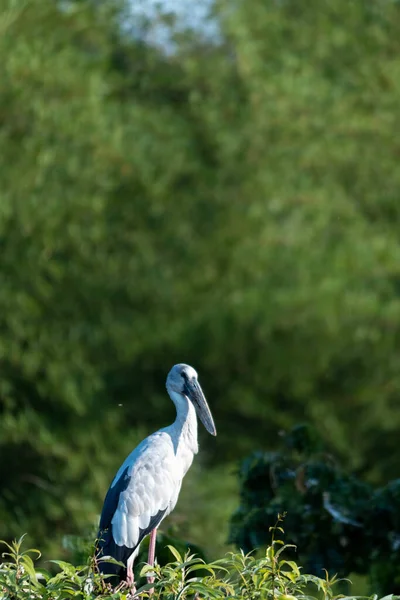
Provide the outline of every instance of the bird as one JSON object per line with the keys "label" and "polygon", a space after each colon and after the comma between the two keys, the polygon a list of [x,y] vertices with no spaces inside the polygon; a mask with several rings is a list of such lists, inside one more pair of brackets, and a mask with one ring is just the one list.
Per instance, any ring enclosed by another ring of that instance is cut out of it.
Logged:
{"label": "bird", "polygon": [[[157,529],[163,519],[167,517],[175,507],[181,489],[182,481],[198,451],[197,416],[211,435],[216,436],[217,432],[212,415],[201,387],[195,369],[184,363],[173,365],[167,377],[166,389],[176,408],[176,419],[172,424],[155,432],[144,439],[129,455],[119,469],[109,488],[104,501],[97,538],[97,555],[99,571],[104,575],[108,575],[110,581],[116,585],[125,580],[130,589],[135,590],[133,565],[143,539],[150,534],[148,563],[154,566],[156,535]],[[150,576],[147,580],[152,583],[155,579]],[[123,567],[113,561],[123,563]]]}

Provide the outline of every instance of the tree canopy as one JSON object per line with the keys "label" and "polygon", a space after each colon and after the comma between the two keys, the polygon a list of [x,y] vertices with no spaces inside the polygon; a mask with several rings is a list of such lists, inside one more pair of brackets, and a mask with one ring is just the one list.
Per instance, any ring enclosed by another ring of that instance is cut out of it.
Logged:
{"label": "tree canopy", "polygon": [[[220,473],[250,450],[274,448],[280,431],[302,418],[316,425],[329,448],[372,484],[397,476],[399,412],[395,410],[400,388],[399,352],[400,192],[398,109],[400,94],[400,5],[395,2],[352,0],[309,0],[217,2],[213,8],[221,33],[212,41],[195,32],[178,33],[173,54],[147,44],[130,28],[129,2],[77,0],[4,0],[0,10],[0,249],[0,425],[1,463],[0,537],[9,538],[27,530],[35,539],[51,534],[52,540],[96,521],[106,489],[122,459],[141,437],[174,418],[164,387],[165,376],[174,362],[190,362],[198,371],[219,430],[215,442],[205,437],[199,462]],[[190,486],[193,493],[206,482],[207,472],[199,467]],[[214,505],[227,493],[220,484]],[[213,545],[199,533],[196,542]]]}

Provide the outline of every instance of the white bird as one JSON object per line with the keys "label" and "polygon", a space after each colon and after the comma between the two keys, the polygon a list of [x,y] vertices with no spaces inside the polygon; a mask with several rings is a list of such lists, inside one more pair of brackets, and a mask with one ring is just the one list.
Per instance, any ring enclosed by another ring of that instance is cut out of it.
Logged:
{"label": "white bird", "polygon": [[[177,502],[183,478],[191,465],[194,457],[198,450],[196,413],[209,433],[215,436],[216,430],[212,416],[204,395],[198,382],[197,373],[191,366],[184,364],[177,364],[169,372],[166,383],[168,393],[175,405],[177,414],[174,423],[150,435],[139,444],[126,459],[117,473],[106,495],[100,521],[98,539],[98,558],[103,559],[110,557],[126,565],[126,580],[130,586],[134,587],[133,564],[139,550],[139,546],[144,537],[150,533],[149,564],[154,564],[156,530],[160,523],[174,508]],[[101,559],[98,564],[101,573],[113,575],[114,582],[124,578],[125,568]]]}

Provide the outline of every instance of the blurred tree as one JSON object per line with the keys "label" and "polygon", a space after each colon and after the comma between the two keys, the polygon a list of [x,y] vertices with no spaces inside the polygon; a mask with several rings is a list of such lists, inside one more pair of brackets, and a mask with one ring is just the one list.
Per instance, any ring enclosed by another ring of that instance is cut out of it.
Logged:
{"label": "blurred tree", "polygon": [[[398,226],[400,178],[397,128],[400,85],[400,24],[398,3],[337,0],[328,2],[248,0],[214,5],[221,33],[214,42],[193,33],[176,33],[176,54],[166,55],[132,35],[139,23],[130,21],[129,2],[101,1],[4,0],[0,10],[0,152],[0,351],[1,537],[18,536],[26,529],[37,538],[51,534],[52,540],[96,520],[102,497],[117,466],[141,436],[173,419],[173,406],[165,398],[164,379],[172,363],[184,360],[198,368],[220,432],[213,446],[208,439],[203,454],[214,467],[212,481],[227,469],[223,466],[257,446],[273,447],[279,428],[287,428],[303,415],[317,425],[326,443],[373,483],[395,476],[399,457],[397,433],[400,417],[393,411],[400,387],[398,346],[400,306],[398,290],[400,255]],[[212,509],[209,519],[222,520],[221,510]],[[207,535],[194,541],[212,545]],[[225,490],[233,484],[227,474]],[[196,476],[206,481],[201,467]],[[221,484],[218,498],[226,497]]]}
{"label": "blurred tree", "polygon": [[[1,22],[4,28],[1,44],[0,144],[4,167],[0,172],[1,204],[0,228],[1,234],[0,345],[1,446],[2,456],[1,537],[19,534],[19,530],[32,532],[36,538],[50,534],[53,541],[60,532],[82,525],[94,511],[93,499],[106,485],[107,478],[102,473],[112,461],[112,451],[125,452],[124,440],[114,434],[113,448],[106,447],[103,440],[118,427],[119,416],[105,404],[99,409],[96,395],[102,389],[100,357],[104,356],[110,308],[116,291],[113,285],[118,265],[112,265],[102,241],[109,235],[105,210],[109,191],[112,186],[116,150],[112,140],[119,134],[113,127],[111,109],[106,108],[108,91],[104,75],[108,54],[109,26],[104,15],[93,11],[90,6],[76,7],[67,4],[61,13],[54,2],[9,2],[2,5]],[[103,291],[101,280],[103,275],[110,282]]]}

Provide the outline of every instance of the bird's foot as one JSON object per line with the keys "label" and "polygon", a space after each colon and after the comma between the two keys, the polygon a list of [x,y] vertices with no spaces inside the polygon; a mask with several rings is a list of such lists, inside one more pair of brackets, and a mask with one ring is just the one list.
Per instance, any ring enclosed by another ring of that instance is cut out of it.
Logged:
{"label": "bird's foot", "polygon": [[136,588],[134,578],[133,572],[132,568],[128,566],[127,571],[126,583],[131,595],[133,596],[136,592]]}
{"label": "bird's foot", "polygon": [[128,586],[128,591],[129,589],[127,596],[128,599],[132,599],[137,596],[136,595],[137,591],[136,586],[133,582],[133,584]]}

